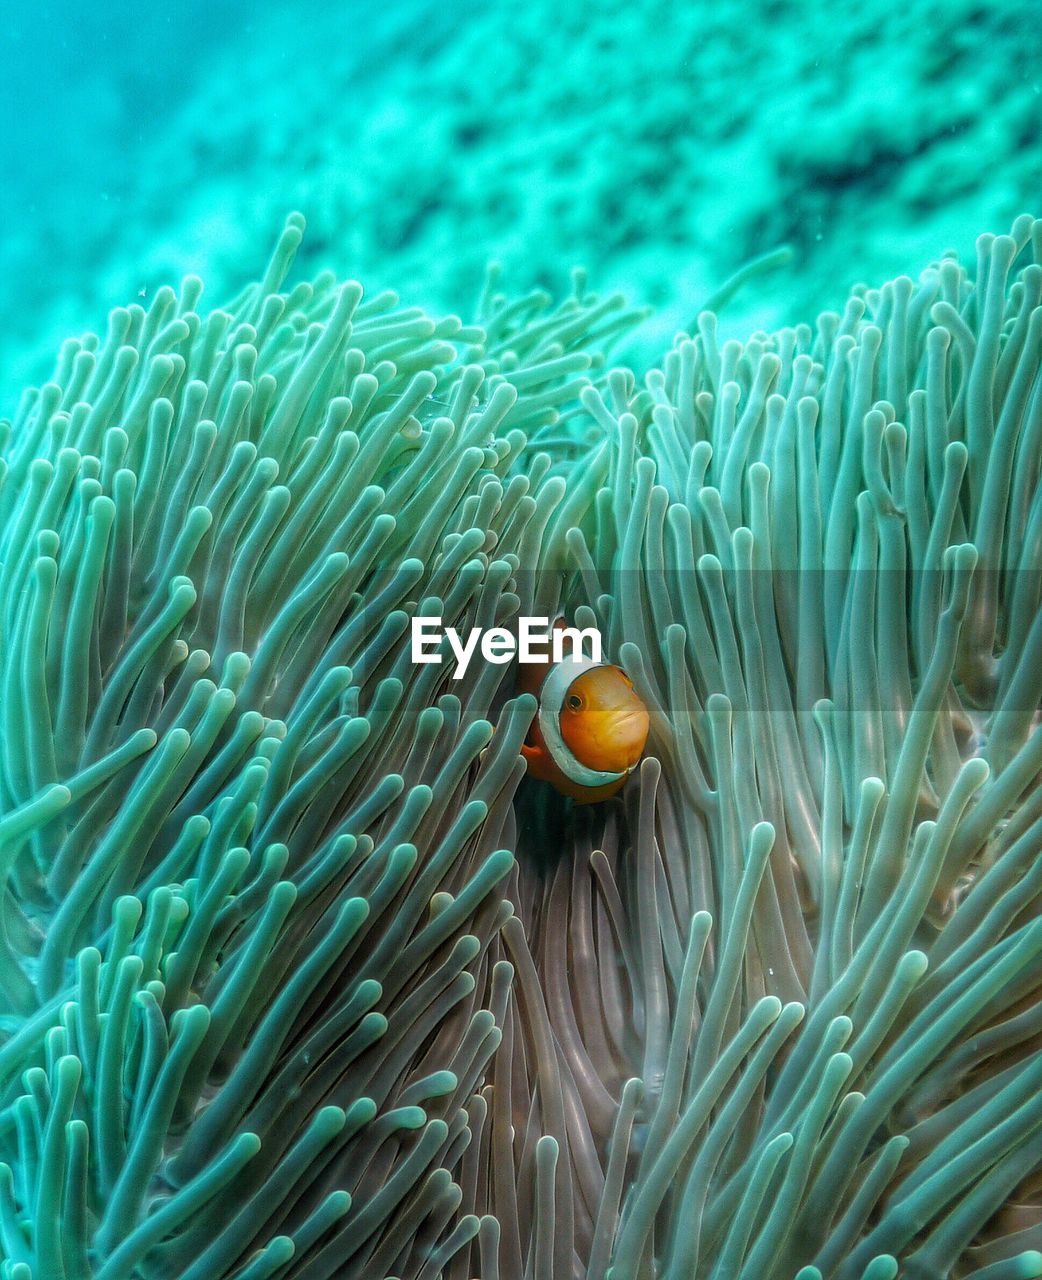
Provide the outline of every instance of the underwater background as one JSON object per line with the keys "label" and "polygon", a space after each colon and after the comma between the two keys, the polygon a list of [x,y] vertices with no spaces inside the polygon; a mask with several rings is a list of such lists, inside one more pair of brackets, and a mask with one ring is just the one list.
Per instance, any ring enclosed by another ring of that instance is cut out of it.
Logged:
{"label": "underwater background", "polygon": [[[172,6],[46,4],[2,15],[0,308],[0,1280],[1038,1280],[1042,1272],[1042,51],[1029,3],[797,4],[183,3]],[[644,757],[593,803],[577,803],[525,764],[533,719],[547,710],[511,667],[475,661],[462,679],[409,658],[413,619],[487,628],[555,614],[598,629],[650,723]]]}
{"label": "underwater background", "polygon": [[48,357],[66,335],[100,325],[107,310],[192,272],[203,273],[215,301],[239,290],[291,208],[307,216],[306,268],[331,267],[440,313],[467,313],[476,303],[487,261],[501,260],[511,289],[560,288],[572,266],[586,266],[597,288],[622,288],[632,302],[656,309],[629,347],[638,359],[650,360],[733,273],[762,254],[788,245],[793,257],[737,296],[722,315],[734,337],[840,308],[851,286],[917,272],[949,248],[968,256],[981,229],[1000,230],[1038,194],[1042,75],[1032,0],[990,2],[674,4],[666,0],[505,3],[296,3],[186,0],[146,11],[126,0],[89,5],[11,6],[5,14],[0,163],[7,215],[0,247],[0,383],[6,401],[49,371]]}

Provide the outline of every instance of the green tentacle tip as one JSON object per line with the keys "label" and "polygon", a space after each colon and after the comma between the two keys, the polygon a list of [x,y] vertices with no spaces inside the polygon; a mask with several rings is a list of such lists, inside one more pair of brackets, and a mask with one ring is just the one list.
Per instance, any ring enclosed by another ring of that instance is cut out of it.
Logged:
{"label": "green tentacle tip", "polygon": [[968,1280],[1038,1280],[1042,1275],[1042,1251],[1030,1250],[1001,1260],[969,1273]]}

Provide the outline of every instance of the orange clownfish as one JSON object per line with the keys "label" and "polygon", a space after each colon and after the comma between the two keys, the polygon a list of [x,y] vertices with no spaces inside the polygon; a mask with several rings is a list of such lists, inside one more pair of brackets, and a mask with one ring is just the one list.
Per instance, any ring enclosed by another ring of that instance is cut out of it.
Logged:
{"label": "orange clownfish", "polygon": [[560,662],[522,666],[518,691],[536,693],[538,708],[521,753],[526,760],[530,776],[549,782],[556,790],[580,803],[597,803],[617,793],[642,755],[649,731],[649,714],[622,668],[585,657],[566,657]]}

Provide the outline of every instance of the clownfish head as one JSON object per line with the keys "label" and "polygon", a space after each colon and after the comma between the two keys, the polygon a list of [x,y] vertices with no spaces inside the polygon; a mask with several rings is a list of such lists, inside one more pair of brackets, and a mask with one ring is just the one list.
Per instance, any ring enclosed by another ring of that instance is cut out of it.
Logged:
{"label": "clownfish head", "polygon": [[565,794],[583,802],[595,802],[616,793],[639,760],[645,746],[649,729],[649,714],[624,672],[618,667],[584,657],[554,664],[548,671],[540,688],[536,727],[538,731],[536,751],[528,753],[529,766]]}
{"label": "clownfish head", "polygon": [[628,676],[617,666],[604,665],[594,667],[575,678],[567,688],[559,716],[561,737],[576,759],[587,768],[610,773],[624,773],[632,769],[641,758],[649,733],[649,716],[645,705],[637,695]]}

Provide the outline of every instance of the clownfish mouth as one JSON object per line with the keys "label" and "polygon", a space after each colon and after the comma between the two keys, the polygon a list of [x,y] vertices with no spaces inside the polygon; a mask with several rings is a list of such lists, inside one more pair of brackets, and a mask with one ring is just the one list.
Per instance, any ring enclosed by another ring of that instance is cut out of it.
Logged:
{"label": "clownfish mouth", "polygon": [[607,714],[599,728],[596,743],[591,743],[590,760],[584,762],[590,766],[613,772],[629,771],[638,763],[645,747],[649,725],[647,713],[642,707],[638,708],[627,707]]}
{"label": "clownfish mouth", "polygon": [[648,727],[648,717],[646,712],[642,709],[614,716],[610,723],[610,731],[620,747],[620,752],[625,752],[628,767],[632,767],[639,759],[647,739]]}

